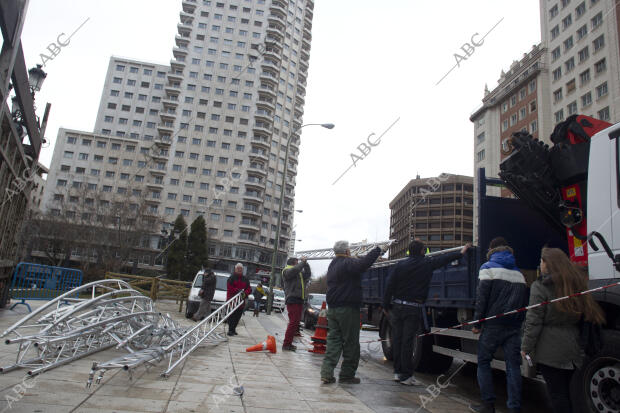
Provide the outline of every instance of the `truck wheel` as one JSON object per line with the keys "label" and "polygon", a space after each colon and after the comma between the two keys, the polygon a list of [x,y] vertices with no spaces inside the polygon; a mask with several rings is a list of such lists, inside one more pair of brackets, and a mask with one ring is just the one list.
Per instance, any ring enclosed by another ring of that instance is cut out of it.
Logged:
{"label": "truck wheel", "polygon": [[391,327],[388,317],[382,316],[380,324],[380,337],[382,340],[381,342],[383,353],[386,359],[391,361],[393,360],[392,343],[392,336]]}
{"label": "truck wheel", "polygon": [[620,411],[620,332],[616,331],[604,330],[603,335],[604,345],[602,351],[595,356],[586,358],[582,367],[575,372],[571,384],[572,402],[576,412],[601,412],[610,413]]}
{"label": "truck wheel", "polygon": [[187,309],[186,310],[185,317],[188,319],[190,319],[193,315],[194,314],[189,312],[189,308]]}

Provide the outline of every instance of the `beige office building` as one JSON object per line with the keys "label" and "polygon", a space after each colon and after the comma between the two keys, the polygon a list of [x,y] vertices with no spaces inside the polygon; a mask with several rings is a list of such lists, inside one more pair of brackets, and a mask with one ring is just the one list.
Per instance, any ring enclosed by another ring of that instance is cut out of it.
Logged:
{"label": "beige office building", "polygon": [[472,228],[473,218],[473,186],[472,177],[457,175],[443,174],[438,177],[412,179],[389,204],[391,212],[390,221],[390,239],[396,240],[390,247],[389,259],[405,258],[408,245],[413,239],[418,238],[427,244],[431,252],[462,245],[473,240]]}
{"label": "beige office building", "polygon": [[111,57],[93,134],[65,129],[59,132],[45,195],[51,209],[56,185],[72,185],[80,180],[101,193],[142,197],[149,203],[149,212],[159,218],[162,227],[153,228],[152,246],[156,246],[161,229],[168,229],[178,214],[185,215],[188,225],[199,215],[205,216],[210,240],[210,254],[222,269],[231,269],[235,262],[245,262],[250,273],[269,267],[275,242],[286,146],[291,147],[286,172],[278,266],[282,265],[289,250],[296,172],[307,80],[314,4],[312,0],[239,2],[231,1],[183,0],[172,59],[168,66],[115,57]]}

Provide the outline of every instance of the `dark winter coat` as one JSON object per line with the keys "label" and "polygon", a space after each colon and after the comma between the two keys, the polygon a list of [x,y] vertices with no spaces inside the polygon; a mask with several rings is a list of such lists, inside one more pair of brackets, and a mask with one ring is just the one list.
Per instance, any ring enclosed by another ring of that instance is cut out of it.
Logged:
{"label": "dark winter coat", "polygon": [[390,273],[383,299],[383,307],[386,309],[391,309],[392,299],[398,299],[410,302],[424,303],[427,299],[430,284],[434,270],[462,257],[461,252],[453,252],[432,257],[418,256],[412,256],[397,263],[393,268]]}
{"label": "dark winter coat", "polygon": [[[510,247],[499,247],[488,252],[488,262],[484,263],[480,268],[474,319],[478,319],[488,317],[523,307],[527,304],[527,285],[523,275],[516,266],[514,256]],[[483,322],[481,326],[491,325],[520,328],[524,318],[523,312]]]}
{"label": "dark winter coat", "polygon": [[253,292],[254,300],[257,301],[261,300],[262,298],[262,297],[266,295],[264,288],[262,286],[260,290],[258,287],[259,286],[255,287]]}
{"label": "dark winter coat", "polygon": [[[557,309],[555,303],[530,309],[527,313],[521,348],[526,354],[530,354],[536,362],[556,368],[571,369],[581,366],[582,360],[584,355],[579,343],[579,327],[580,315],[563,312]],[[531,305],[557,298],[555,293],[554,286],[551,276],[546,275],[541,277],[532,284],[529,303]]]}
{"label": "dark winter coat", "polygon": [[201,289],[203,293],[201,297],[203,300],[212,301],[215,291],[216,283],[216,277],[214,273],[210,272],[203,275],[203,281]]}
{"label": "dark winter coat", "polygon": [[307,262],[300,261],[296,266],[286,266],[282,273],[286,303],[287,304],[302,304],[307,297],[306,286],[311,277],[311,273],[309,265]]}
{"label": "dark winter coat", "polygon": [[348,256],[338,255],[333,259],[329,265],[326,277],[328,285],[326,299],[327,303],[330,308],[345,307],[352,307],[358,309],[361,307],[362,297],[361,276],[376,260],[381,254],[381,249],[376,247],[362,258],[355,258]]}
{"label": "dark winter coat", "polygon": [[229,300],[236,295],[239,291],[244,291],[246,297],[250,295],[252,290],[249,282],[248,278],[240,274],[232,273],[227,282],[227,300]]}

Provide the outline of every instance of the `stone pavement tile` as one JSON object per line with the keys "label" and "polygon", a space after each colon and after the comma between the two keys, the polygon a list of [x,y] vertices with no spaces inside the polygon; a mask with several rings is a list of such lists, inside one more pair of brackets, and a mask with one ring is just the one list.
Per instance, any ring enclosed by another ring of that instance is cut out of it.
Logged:
{"label": "stone pavement tile", "polygon": [[53,393],[37,391],[37,388],[29,389],[24,393],[22,400],[23,402],[32,404],[43,403],[58,406],[69,406],[73,407],[79,405],[82,401],[88,397],[88,393],[74,393],[70,392],[64,393]]}
{"label": "stone pavement tile", "polygon": [[308,403],[313,412],[336,413],[354,412],[357,413],[376,413],[361,402],[355,403],[340,403],[320,402],[316,402],[310,401],[306,403]]}
{"label": "stone pavement tile", "polygon": [[172,386],[168,389],[157,389],[141,387],[138,385],[130,387],[107,384],[97,389],[96,395],[99,396],[124,397],[167,401],[172,391]]}
{"label": "stone pavement tile", "polygon": [[254,413],[284,413],[293,411],[296,412],[314,412],[310,408],[306,409],[301,409],[297,408],[293,409],[291,408],[283,409],[265,408],[253,407],[250,409],[248,409],[249,412]]}
{"label": "stone pavement tile", "polygon": [[272,397],[246,397],[244,394],[243,399],[243,403],[247,410],[252,411],[256,408],[263,408],[286,409],[290,411],[303,410],[307,410],[311,408],[305,401],[292,399],[283,399]]}
{"label": "stone pavement tile", "polygon": [[[57,406],[49,404],[37,403],[27,403],[23,401],[19,401],[12,404],[10,409],[6,409],[11,413],[67,413],[68,411],[67,406]],[[9,406],[5,402],[0,403],[0,409],[3,409]]]}
{"label": "stone pavement tile", "polygon": [[104,408],[143,412],[161,412],[166,404],[166,401],[162,400],[154,400],[124,397],[116,396],[114,397],[94,394],[79,407],[90,408]]}
{"label": "stone pavement tile", "polygon": [[73,413],[137,413],[134,411],[122,410],[116,409],[112,410],[104,408],[79,408]]}
{"label": "stone pavement tile", "polygon": [[182,388],[176,388],[172,394],[171,400],[177,401],[196,402],[202,402],[206,400],[210,395],[214,387],[212,386],[205,386],[204,391],[195,391],[196,389],[191,390]]}
{"label": "stone pavement tile", "polygon": [[241,405],[237,406],[225,404],[209,404],[207,405],[195,402],[191,402],[171,401],[164,413],[203,413],[207,412],[220,413],[245,413],[245,409]]}

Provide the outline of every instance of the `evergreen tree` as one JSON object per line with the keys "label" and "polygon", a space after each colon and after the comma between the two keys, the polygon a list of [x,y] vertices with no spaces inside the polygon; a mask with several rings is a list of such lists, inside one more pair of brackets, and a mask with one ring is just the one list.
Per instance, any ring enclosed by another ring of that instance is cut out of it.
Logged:
{"label": "evergreen tree", "polygon": [[187,254],[188,237],[186,229],[187,225],[182,215],[179,215],[175,221],[173,231],[173,233],[177,238],[172,239],[171,243],[168,247],[166,267],[167,275],[169,279],[184,279],[184,276],[187,271],[187,262],[186,258]]}
{"label": "evergreen tree", "polygon": [[185,280],[192,280],[196,273],[208,265],[208,248],[207,241],[206,222],[202,216],[198,216],[192,223],[190,229],[190,233],[188,238],[187,257],[188,262],[187,271]]}

